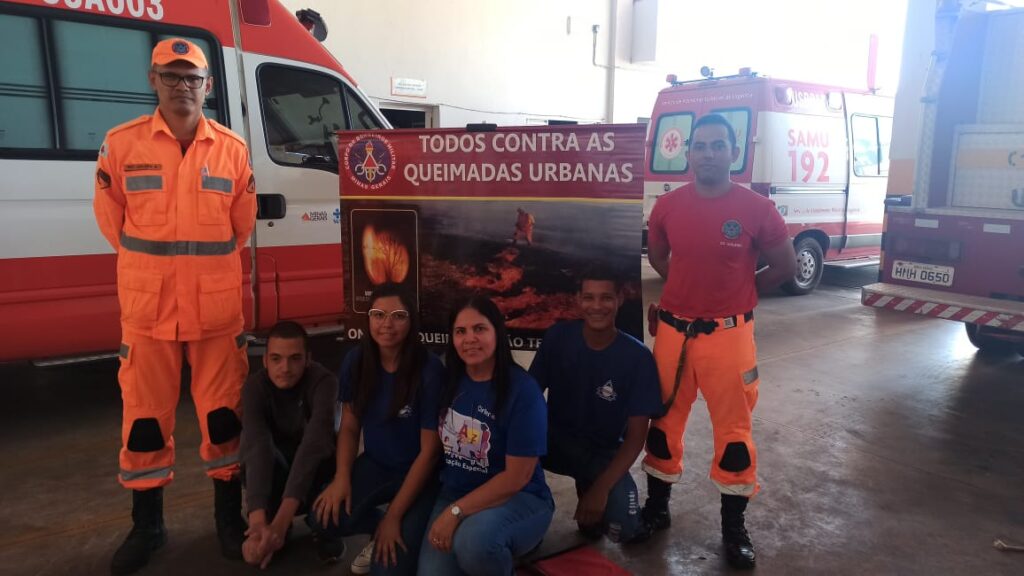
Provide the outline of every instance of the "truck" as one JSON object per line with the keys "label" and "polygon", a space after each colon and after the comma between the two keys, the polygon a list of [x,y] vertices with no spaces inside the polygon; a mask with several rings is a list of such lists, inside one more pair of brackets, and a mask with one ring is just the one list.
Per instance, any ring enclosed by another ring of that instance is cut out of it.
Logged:
{"label": "truck", "polygon": [[299,321],[315,333],[343,328],[344,285],[335,131],[391,127],[337,60],[320,43],[326,29],[312,11],[300,11],[303,22],[276,0],[1,0],[0,4],[0,159],[0,321],[0,361],[31,360],[44,363],[103,356],[117,351],[120,335],[114,252],[100,234],[91,211],[96,154],[109,128],[155,110],[157,99],[147,84],[151,46],[163,39],[179,35],[198,44],[208,56],[215,85],[204,113],[247,139],[256,180],[259,206],[255,231],[242,255],[245,327],[254,332],[286,319]]}
{"label": "truck", "polygon": [[900,85],[896,98],[897,131],[893,141],[882,258],[878,282],[862,287],[863,305],[963,322],[970,342],[984,352],[1024,354],[1024,106],[1024,9],[988,11],[974,3],[952,0],[910,0]]}
{"label": "truck", "polygon": [[717,77],[705,66],[700,79],[679,82],[673,74],[666,78],[671,85],[660,91],[654,105],[648,134],[643,207],[645,233],[651,209],[659,196],[694,180],[686,159],[686,143],[692,123],[703,114],[716,113],[725,117],[734,129],[741,152],[731,169],[733,181],[773,199],[786,222],[798,256],[797,275],[782,286],[790,295],[810,294],[820,282],[825,264],[853,267],[877,264],[880,251],[884,199],[888,172],[888,151],[892,130],[893,98],[878,94],[870,78],[866,89],[848,89],[809,82],[785,80],[761,76],[747,68],[732,76]]}

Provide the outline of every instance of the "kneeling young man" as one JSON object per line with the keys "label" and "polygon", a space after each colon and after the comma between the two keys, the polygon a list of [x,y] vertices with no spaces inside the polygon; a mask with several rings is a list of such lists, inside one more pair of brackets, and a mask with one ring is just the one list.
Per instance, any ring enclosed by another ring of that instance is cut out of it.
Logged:
{"label": "kneeling young man", "polygon": [[[283,547],[294,516],[305,512],[334,474],[335,419],[338,385],[334,374],[310,358],[307,333],[298,323],[281,321],[271,329],[268,337],[263,369],[249,377],[243,388],[243,430],[241,440],[242,467],[245,481],[249,528],[243,550],[245,561],[266,568],[276,551]],[[344,542],[313,525],[317,548],[322,561],[335,561],[344,554]]]}
{"label": "kneeling young man", "polygon": [[531,366],[530,373],[548,392],[549,431],[547,456],[542,460],[545,470],[575,478],[579,500],[574,516],[582,532],[593,538],[605,534],[615,542],[637,542],[647,538],[651,531],[640,515],[637,486],[628,472],[643,448],[651,418],[659,413],[661,405],[657,371],[652,355],[642,342],[617,329],[615,319],[623,300],[619,280],[604,272],[594,270],[582,274],[577,297],[578,310],[582,319],[559,323],[547,332]]}

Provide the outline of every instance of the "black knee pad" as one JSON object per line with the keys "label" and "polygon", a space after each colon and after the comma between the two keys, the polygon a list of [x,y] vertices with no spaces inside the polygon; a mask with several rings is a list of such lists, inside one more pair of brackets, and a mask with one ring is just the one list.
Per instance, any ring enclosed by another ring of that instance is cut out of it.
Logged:
{"label": "black knee pad", "polygon": [[126,447],[129,451],[138,452],[153,452],[161,450],[165,445],[158,420],[154,418],[141,418],[135,420],[132,425]]}
{"label": "black knee pad", "polygon": [[241,431],[241,423],[233,410],[226,407],[222,407],[212,411],[207,416],[207,426],[210,442],[214,444],[221,444],[232,440],[239,436]]}
{"label": "black knee pad", "polygon": [[750,455],[747,448],[746,444],[742,442],[732,442],[727,445],[718,466],[723,470],[730,472],[740,472],[750,467],[751,463]]}
{"label": "black knee pad", "polygon": [[648,453],[659,459],[667,460],[671,458],[671,454],[667,442],[667,438],[664,432],[660,429],[652,426],[649,429],[646,442],[646,448]]}

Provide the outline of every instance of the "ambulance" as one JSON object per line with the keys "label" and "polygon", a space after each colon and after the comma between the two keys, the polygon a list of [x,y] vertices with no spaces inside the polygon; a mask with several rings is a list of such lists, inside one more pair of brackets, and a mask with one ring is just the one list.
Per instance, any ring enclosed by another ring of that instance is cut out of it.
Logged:
{"label": "ambulance", "polygon": [[944,0],[938,10],[933,0],[910,0],[901,79],[896,102],[899,127],[894,141],[880,281],[862,288],[863,305],[963,322],[970,342],[987,353],[1024,354],[1024,105],[1024,9],[985,11],[985,5],[953,0]]}
{"label": "ambulance", "polygon": [[735,130],[740,153],[732,168],[732,180],[774,200],[784,218],[796,249],[798,264],[796,276],[782,286],[789,293],[799,295],[811,293],[820,281],[825,263],[850,267],[877,264],[880,247],[892,122],[893,100],[869,90],[854,90],[760,76],[746,67],[733,76],[717,77],[705,66],[701,79],[679,82],[673,74],[668,77],[670,85],[659,93],[652,113],[645,172],[644,229],[656,198],[693,180],[693,172],[688,169],[685,149],[693,121],[711,112],[724,116]]}
{"label": "ambulance", "polygon": [[27,360],[58,362],[116,351],[120,334],[114,253],[97,229],[92,210],[96,154],[109,128],[154,110],[158,101],[147,83],[151,47],[161,39],[180,35],[200,45],[208,57],[215,84],[204,113],[243,136],[249,144],[258,193],[257,226],[243,257],[245,328],[253,332],[285,319],[300,321],[314,332],[340,329],[343,309],[342,253],[335,131],[390,127],[346,72],[310,32],[323,36],[324,26],[311,11],[301,11],[305,25],[276,0],[4,0],[0,2],[0,209],[0,361]]}

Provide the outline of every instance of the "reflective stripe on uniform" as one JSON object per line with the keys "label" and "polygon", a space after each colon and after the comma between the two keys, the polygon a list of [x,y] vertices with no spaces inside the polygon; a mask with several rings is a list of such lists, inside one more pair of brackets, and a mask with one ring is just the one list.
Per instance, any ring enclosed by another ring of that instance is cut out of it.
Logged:
{"label": "reflective stripe on uniform", "polygon": [[127,359],[129,355],[130,350],[130,346],[125,343],[121,343],[119,350],[119,356],[122,358]]}
{"label": "reflective stripe on uniform", "polygon": [[213,190],[227,194],[231,194],[233,184],[230,179],[211,176],[202,176],[202,180],[201,187],[204,189]]}
{"label": "reflective stripe on uniform", "polygon": [[146,240],[132,237],[122,233],[120,239],[121,246],[130,251],[143,253],[158,256],[211,256],[232,254],[236,248],[236,243],[235,239],[224,241],[164,241]]}
{"label": "reflective stripe on uniform", "polygon": [[224,468],[239,463],[239,455],[236,451],[236,453],[228,455],[218,459],[206,462],[203,463],[205,470],[212,470],[220,468]]}
{"label": "reflective stripe on uniform", "polygon": [[754,495],[757,491],[757,484],[725,484],[712,479],[712,481],[722,494],[731,495],[750,497]]}
{"label": "reflective stripe on uniform", "polygon": [[120,472],[121,480],[126,482],[144,480],[162,479],[171,477],[172,467],[161,467],[143,470],[131,471],[122,469]]}
{"label": "reflective stripe on uniform", "polygon": [[758,367],[756,366],[750,370],[743,373],[742,377],[745,385],[749,385],[758,380]]}
{"label": "reflective stripe on uniform", "polygon": [[146,175],[144,176],[128,176],[125,180],[125,188],[127,192],[134,192],[150,190],[163,190],[163,178],[159,175]]}

